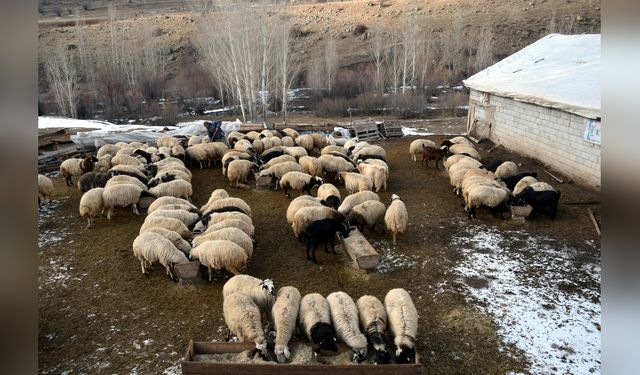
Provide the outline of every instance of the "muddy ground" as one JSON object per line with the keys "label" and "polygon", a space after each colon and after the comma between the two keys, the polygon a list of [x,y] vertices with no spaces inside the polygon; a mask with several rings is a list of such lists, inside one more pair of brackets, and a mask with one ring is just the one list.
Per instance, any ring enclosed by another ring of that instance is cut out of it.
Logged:
{"label": "muddy ground", "polygon": [[[574,363],[585,363],[590,371],[599,372],[599,358],[588,358],[575,343],[556,344],[548,331],[550,349],[563,352],[555,363],[541,365],[538,357],[555,358],[553,354],[519,345],[518,336],[526,341],[529,329],[519,333],[509,329],[518,326],[520,317],[509,315],[518,306],[535,313],[534,327],[545,323],[535,321],[549,312],[565,313],[572,300],[579,306],[594,304],[592,320],[599,320],[600,288],[599,284],[600,242],[584,205],[569,205],[565,202],[600,200],[598,195],[575,184],[561,184],[562,197],[556,221],[543,216],[520,223],[495,217],[487,210],[479,211],[478,218],[469,222],[461,206],[462,200],[453,194],[444,171],[411,162],[407,148],[414,136],[379,142],[386,150],[391,172],[387,192],[379,194],[386,205],[394,192],[406,203],[410,218],[409,228],[394,248],[387,233],[365,233],[381,256],[381,263],[375,273],[361,274],[350,267],[348,256],[338,244],[338,257],[318,251],[318,265],[306,261],[303,245],[295,239],[284,215],[289,201],[282,192],[230,189],[219,168],[193,171],[194,202],[201,206],[214,188],[226,188],[232,196],[243,198],[252,207],[257,246],[246,273],[259,277],[275,279],[279,286],[294,285],[304,294],[318,291],[324,295],[341,289],[355,298],[368,293],[382,299],[390,288],[403,287],[410,291],[420,316],[416,347],[428,374],[486,374],[563,372],[582,372]],[[147,276],[143,276],[130,248],[145,217],[121,209],[111,221],[99,217],[94,227],[85,231],[86,222],[77,216],[80,194],[75,186],[68,189],[60,177],[55,177],[56,201],[39,212],[39,369],[41,373],[156,373],[179,373],[179,359],[184,355],[189,341],[222,341],[227,336],[222,314],[221,288],[229,276],[220,274],[211,284],[204,280],[190,287],[168,281],[160,264]],[[501,281],[500,264],[469,272],[480,261],[473,257],[503,254],[505,259],[496,261],[508,266],[518,284],[508,279],[505,289],[495,288]],[[522,170],[537,170],[542,180],[559,185],[542,172],[543,165],[496,148],[489,156],[524,163]],[[580,309],[566,317],[551,317],[567,326],[572,318],[582,314]],[[595,335],[599,349],[599,326],[589,323],[585,329]],[[541,295],[547,300],[538,307],[533,295]],[[583,337],[580,330],[569,332],[569,337]],[[586,268],[594,272],[594,277],[585,277]],[[501,308],[492,301],[507,301]],[[481,145],[483,156],[490,145]],[[598,214],[600,205],[590,205]],[[439,142],[444,136],[430,136]]]}

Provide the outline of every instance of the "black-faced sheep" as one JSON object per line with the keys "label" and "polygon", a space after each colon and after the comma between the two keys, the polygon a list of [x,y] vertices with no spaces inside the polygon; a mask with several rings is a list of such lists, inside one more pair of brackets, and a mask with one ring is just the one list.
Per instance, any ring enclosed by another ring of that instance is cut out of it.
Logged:
{"label": "black-faced sheep", "polygon": [[297,319],[299,312],[301,297],[300,293],[297,288],[290,286],[284,286],[278,290],[277,296],[271,312],[276,332],[275,345],[275,352],[278,363],[286,363],[290,357],[290,353],[288,344],[296,329]]}
{"label": "black-faced sheep", "polygon": [[264,358],[267,354],[267,344],[265,340],[260,310],[252,300],[246,295],[239,293],[234,293],[225,297],[223,303],[223,313],[225,321],[230,332],[236,335],[241,342],[255,342],[255,348],[250,355],[252,357],[259,351]]}
{"label": "black-faced sheep", "polygon": [[396,347],[395,357],[398,364],[414,363],[415,359],[415,340],[418,328],[418,313],[408,292],[400,287],[389,291],[385,297],[384,302],[389,327],[394,337],[394,343]]}
{"label": "black-faced sheep", "polygon": [[392,232],[393,240],[393,244],[396,245],[396,238],[398,234],[402,234],[406,230],[408,222],[408,213],[405,205],[396,194],[393,194],[391,198],[391,203],[387,209],[384,218],[385,223],[388,230]]}
{"label": "black-faced sheep", "polygon": [[360,325],[361,329],[365,334],[369,343],[372,345],[376,352],[375,364],[389,364],[391,358],[390,353],[387,351],[384,338],[387,324],[387,315],[384,306],[381,301],[374,296],[368,295],[363,295],[356,302],[359,314]]}
{"label": "black-faced sheep", "polygon": [[336,255],[334,244],[336,233],[339,232],[345,239],[349,234],[349,228],[342,221],[331,218],[327,218],[314,221],[306,227],[304,234],[306,237],[306,247],[307,259],[311,260],[315,263],[318,263],[315,254],[319,244],[325,244],[325,252],[327,252],[327,243],[331,243],[331,249],[333,254]]}
{"label": "black-faced sheep", "polygon": [[331,324],[331,318],[329,305],[325,298],[318,293],[310,293],[301,298],[298,320],[301,327],[309,340],[313,343],[319,346],[313,351],[317,353],[321,350],[328,350],[337,352],[335,332]]}
{"label": "black-faced sheep", "polygon": [[307,152],[311,152],[313,150],[314,146],[314,141],[310,134],[303,134],[296,138],[295,139],[296,144],[301,147],[305,149]]}
{"label": "black-faced sheep", "polygon": [[249,176],[250,172],[258,172],[258,165],[253,162],[245,160],[232,160],[227,169],[227,177],[228,177],[230,186],[239,186],[240,182],[246,184]]}
{"label": "black-faced sheep", "polygon": [[490,186],[483,184],[474,184],[465,191],[465,202],[466,200],[465,210],[468,214],[469,219],[476,217],[476,211],[478,207],[485,206],[490,208],[495,212],[501,211],[502,212],[507,211],[507,207],[506,204],[511,195],[509,190],[505,187]]}
{"label": "black-faced sheep", "polygon": [[347,216],[355,206],[369,200],[373,200],[380,201],[379,196],[375,192],[369,191],[364,191],[352,194],[345,197],[341,205],[339,207],[337,211]]}
{"label": "black-faced sheep", "polygon": [[[514,194],[516,194],[515,188],[520,181],[525,178],[528,177],[532,178],[533,180],[532,182],[529,178],[525,181],[533,183],[536,182],[537,173],[535,172],[525,172],[523,173],[522,173],[507,177],[501,179],[505,184],[507,188],[514,191]],[[524,187],[523,187],[519,190],[521,191]]]}
{"label": "black-faced sheep", "polygon": [[108,171],[115,176],[121,175],[125,175],[136,178],[142,183],[146,185],[148,183],[148,179],[142,171],[141,169],[134,166],[126,165],[118,165],[113,167]]}
{"label": "black-faced sheep", "polygon": [[287,222],[292,225],[295,214],[301,209],[305,207],[323,207],[322,199],[313,197],[308,195],[302,195],[292,200],[287,209],[286,216]]}
{"label": "black-faced sheep", "polygon": [[251,300],[259,309],[261,313],[265,318],[264,321],[267,321],[266,317],[271,310],[275,300],[276,292],[276,285],[274,281],[270,279],[261,279],[248,275],[237,275],[230,278],[224,285],[222,290],[224,299],[233,294],[242,294],[248,296]]}
{"label": "black-faced sheep", "polygon": [[53,184],[51,180],[47,177],[38,173],[38,205],[40,205],[51,201],[51,197],[52,197],[54,190]]}
{"label": "black-faced sheep", "polygon": [[168,196],[163,196],[165,197],[160,197],[154,200],[151,204],[147,209],[147,213],[150,213],[158,209],[162,206],[167,205],[184,205],[196,210],[191,212],[197,212],[197,207],[190,202],[184,199]]}
{"label": "black-faced sheep", "polygon": [[67,186],[72,186],[72,177],[80,177],[85,173],[93,171],[94,163],[98,161],[98,159],[92,156],[88,156],[82,159],[78,158],[71,158],[64,161],[62,163],[60,166],[60,173],[65,179]]}
{"label": "black-faced sheep", "polygon": [[364,334],[360,331],[359,324],[358,310],[352,298],[346,293],[340,291],[332,293],[327,296],[327,301],[330,307],[331,320],[338,339],[342,341],[350,347],[353,351],[353,361],[361,362],[365,360],[367,356],[367,340]]}
{"label": "black-faced sheep", "polygon": [[335,209],[339,209],[338,208],[341,202],[341,195],[339,191],[333,184],[327,183],[323,183],[318,189],[316,194],[318,198],[322,199],[325,202],[322,204]]}
{"label": "black-faced sheep", "polygon": [[208,232],[195,237],[192,242],[193,246],[198,246],[207,241],[220,240],[227,240],[235,243],[244,249],[250,259],[253,254],[253,241],[249,235],[237,228],[229,227],[230,228],[225,228],[215,231]]}
{"label": "black-faced sheep", "polygon": [[167,276],[174,280],[171,269],[175,264],[183,264],[189,262],[184,253],[176,248],[171,241],[156,233],[150,232],[143,232],[134,241],[132,246],[134,256],[140,260],[142,272],[146,276],[146,268],[158,260],[166,269]]}
{"label": "black-faced sheep", "polygon": [[298,190],[310,194],[314,186],[320,186],[324,182],[322,178],[317,177],[301,172],[292,171],[285,174],[281,177],[279,181],[279,185],[284,191],[285,194],[289,199],[290,195],[289,189]]}

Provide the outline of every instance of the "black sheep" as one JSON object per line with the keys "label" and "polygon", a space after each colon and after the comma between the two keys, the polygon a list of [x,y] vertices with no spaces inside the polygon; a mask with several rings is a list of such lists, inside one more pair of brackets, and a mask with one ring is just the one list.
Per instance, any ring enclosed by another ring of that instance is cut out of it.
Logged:
{"label": "black sheep", "polygon": [[512,198],[512,204],[520,206],[529,204],[533,209],[530,215],[531,216],[535,215],[540,209],[549,209],[551,213],[549,218],[555,219],[557,212],[557,207],[561,194],[559,191],[553,191],[549,190],[541,191],[536,191],[530,186],[529,186]]}
{"label": "black sheep", "polygon": [[[509,190],[513,191],[513,190],[518,182],[523,178],[529,176],[536,178],[538,173],[534,172],[525,172],[513,176],[505,177],[501,179]],[[495,172],[495,168],[493,171]]]}
{"label": "black sheep", "polygon": [[83,193],[91,189],[100,187],[101,188],[105,187],[106,183],[113,176],[109,173],[89,172],[81,176],[78,180],[78,184],[79,190]]}
{"label": "black sheep", "polygon": [[[315,263],[318,263],[316,259],[315,254],[318,244],[325,243],[325,252],[328,252],[326,247],[327,243],[330,243],[333,254],[337,255],[334,247],[334,243],[336,232],[340,232],[343,237],[348,237],[349,229],[344,223],[337,220],[328,218],[328,219],[317,220],[312,223],[306,228],[307,246],[307,259],[311,260]],[[313,250],[310,255],[310,250],[313,245]]]}
{"label": "black sheep", "polygon": [[496,159],[496,160],[486,163],[485,168],[487,170],[493,172],[495,172],[498,167],[503,163],[503,161],[499,159]]}
{"label": "black sheep", "polygon": [[276,149],[277,150],[268,150],[262,153],[258,158],[259,163],[262,165],[267,163],[272,159],[276,157],[284,155],[284,151]]}

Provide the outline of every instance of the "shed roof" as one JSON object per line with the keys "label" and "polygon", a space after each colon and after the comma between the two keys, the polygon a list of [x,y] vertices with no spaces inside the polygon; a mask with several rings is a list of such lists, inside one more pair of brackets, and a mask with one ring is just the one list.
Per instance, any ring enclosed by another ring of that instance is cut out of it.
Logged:
{"label": "shed roof", "polygon": [[556,108],[585,117],[597,119],[601,117],[600,66],[601,49],[600,44],[601,39],[600,34],[569,35],[549,34],[521,50],[463,81],[466,86],[472,89],[539,105]]}

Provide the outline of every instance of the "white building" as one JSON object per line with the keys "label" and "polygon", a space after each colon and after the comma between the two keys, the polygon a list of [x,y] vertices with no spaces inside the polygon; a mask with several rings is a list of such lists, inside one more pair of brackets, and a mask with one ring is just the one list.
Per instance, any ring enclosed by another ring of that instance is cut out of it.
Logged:
{"label": "white building", "polygon": [[601,107],[600,80],[600,35],[569,35],[551,34],[465,80],[464,84],[470,89],[470,96],[467,129],[469,134],[478,138],[486,138],[515,152],[536,159],[577,182],[599,190],[601,185],[601,139],[600,135]]}

